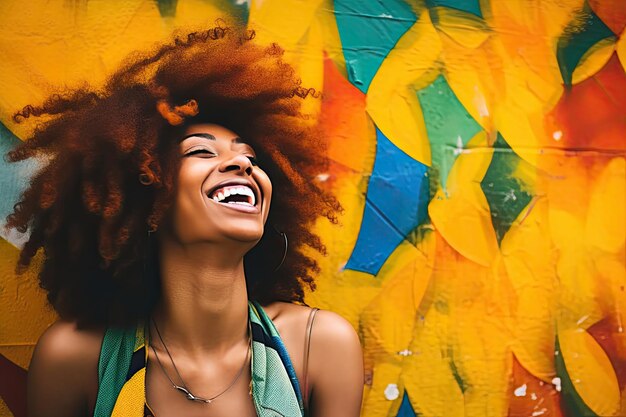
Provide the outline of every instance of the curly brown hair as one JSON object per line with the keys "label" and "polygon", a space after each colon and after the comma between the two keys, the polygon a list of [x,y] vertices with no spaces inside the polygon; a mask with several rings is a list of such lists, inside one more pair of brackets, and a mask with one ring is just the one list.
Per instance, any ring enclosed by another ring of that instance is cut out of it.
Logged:
{"label": "curly brown hair", "polygon": [[[64,94],[53,95],[40,106],[27,106],[13,116],[16,123],[32,116],[46,116],[28,140],[6,155],[11,162],[42,156],[48,163],[35,175],[7,220],[7,227],[31,233],[18,260],[17,273],[27,268],[41,247],[45,255],[39,277],[41,287],[47,291],[48,300],[63,319],[75,320],[82,325],[129,325],[149,315],[160,295],[157,252],[148,231],[157,229],[171,203],[178,166],[178,139],[186,123],[211,122],[225,126],[245,138],[257,152],[258,160],[276,188],[264,237],[244,258],[249,297],[264,303],[278,300],[303,303],[304,285],[314,289],[313,275],[320,270],[308,247],[325,254],[325,249],[319,237],[310,228],[320,216],[335,222],[339,202],[316,182],[315,176],[326,168],[325,143],[316,124],[301,112],[302,100],[320,98],[317,90],[304,88],[292,68],[281,59],[283,52],[275,43],[265,48],[252,41],[255,32],[236,27],[219,26],[177,37],[149,54],[135,53],[110,77],[101,90],[85,86]],[[282,255],[280,246],[274,246],[270,240],[283,241],[274,228],[288,234],[290,251],[279,271],[274,271]]]}

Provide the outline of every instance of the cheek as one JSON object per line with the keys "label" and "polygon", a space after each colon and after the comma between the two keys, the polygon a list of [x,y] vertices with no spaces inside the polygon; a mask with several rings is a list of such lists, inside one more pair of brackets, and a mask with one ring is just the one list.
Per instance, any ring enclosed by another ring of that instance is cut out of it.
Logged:
{"label": "cheek", "polygon": [[175,202],[174,205],[175,219],[179,227],[186,224],[193,223],[195,217],[203,217],[197,212],[202,209],[203,202],[202,187],[205,170],[200,169],[199,164],[186,164],[181,167],[176,182]]}
{"label": "cheek", "polygon": [[257,181],[259,185],[262,189],[263,193],[264,203],[263,201],[265,211],[264,216],[264,222],[267,218],[269,211],[273,195],[273,189],[272,184],[269,178],[264,174],[262,178]]}
{"label": "cheek", "polygon": [[178,188],[176,194],[175,205],[176,211],[180,217],[180,215],[186,216],[193,209],[194,203],[194,197],[192,189],[189,185],[184,182],[178,182]]}

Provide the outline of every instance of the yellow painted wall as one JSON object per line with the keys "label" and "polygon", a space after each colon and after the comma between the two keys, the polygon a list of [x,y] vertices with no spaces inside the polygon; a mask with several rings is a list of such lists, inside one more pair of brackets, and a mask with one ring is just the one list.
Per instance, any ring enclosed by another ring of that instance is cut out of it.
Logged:
{"label": "yellow painted wall", "polygon": [[[20,1],[0,1],[0,150],[5,152],[28,133],[29,126],[15,124],[10,116],[26,104],[39,103],[55,89],[76,87],[84,78],[97,87],[129,52],[154,46],[180,27],[186,30],[211,26],[217,18],[242,20],[256,30],[259,43],[278,42],[286,51],[286,58],[300,73],[304,84],[325,92],[320,116],[330,139],[331,164],[327,180],[345,209],[338,228],[321,221],[318,227],[329,249],[314,293],[307,295],[307,303],[342,313],[359,331],[364,346],[366,373],[362,416],[626,416],[626,341],[623,330],[626,307],[626,35],[626,4],[620,0],[494,0],[364,1],[296,0],[230,1],[226,0]],[[36,269],[18,277],[13,271],[21,239],[13,232],[3,230],[0,242],[0,355],[26,370],[36,338],[55,319],[36,283]],[[6,216],[32,167],[12,167],[2,160],[0,168],[0,216]],[[0,416],[12,415],[7,405],[0,401]]]}

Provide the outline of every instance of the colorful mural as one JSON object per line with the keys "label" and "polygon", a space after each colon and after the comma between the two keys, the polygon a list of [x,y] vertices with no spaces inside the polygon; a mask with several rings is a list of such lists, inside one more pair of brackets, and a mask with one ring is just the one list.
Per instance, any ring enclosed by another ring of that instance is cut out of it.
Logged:
{"label": "colorful mural", "polygon": [[[33,127],[12,122],[11,113],[27,104],[39,102],[56,88],[71,88],[85,79],[98,86],[128,53],[166,39],[174,29],[210,27],[217,18],[236,19],[255,29],[260,43],[278,42],[307,85],[325,92],[322,104],[306,110],[319,116],[330,140],[331,167],[320,179],[338,196],[345,210],[339,227],[320,222],[330,255],[322,259],[317,291],[307,296],[307,303],[339,312],[359,330],[364,347],[366,375],[362,416],[419,416],[626,416],[626,407],[626,163],[626,2],[619,0],[304,0],[126,0],[114,2],[83,0],[0,2],[0,152],[5,153]],[[22,237],[2,229],[0,245],[0,416],[24,417],[25,371],[39,334],[55,319],[36,284],[36,269],[18,277],[13,271]],[[0,218],[5,218],[36,165],[8,163],[0,160]]]}

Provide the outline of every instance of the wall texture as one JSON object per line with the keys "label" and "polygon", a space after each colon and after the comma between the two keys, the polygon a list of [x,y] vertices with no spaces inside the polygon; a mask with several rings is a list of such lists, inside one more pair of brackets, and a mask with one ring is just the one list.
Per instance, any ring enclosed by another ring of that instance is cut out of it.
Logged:
{"label": "wall texture", "polygon": [[[298,68],[305,84],[324,91],[325,101],[306,110],[319,115],[331,141],[332,166],[322,177],[346,208],[339,227],[318,224],[331,254],[324,258],[317,291],[307,296],[308,303],[339,312],[358,328],[364,345],[366,371],[363,416],[626,416],[626,271],[626,2],[619,0],[247,0],[104,0],[0,1],[0,150],[3,154],[28,134],[28,126],[13,124],[11,114],[28,103],[37,103],[53,91],[78,85],[84,79],[97,86],[133,50],[150,47],[169,36],[176,27],[199,28],[214,24],[216,18],[238,18],[256,30],[259,43],[277,42],[286,49],[286,59]],[[18,277],[13,271],[22,236],[2,229],[0,243],[0,416],[24,417],[25,371],[38,336],[55,319],[36,283],[36,268]],[[0,160],[0,218],[5,218],[35,167],[34,163],[10,164]]]}

